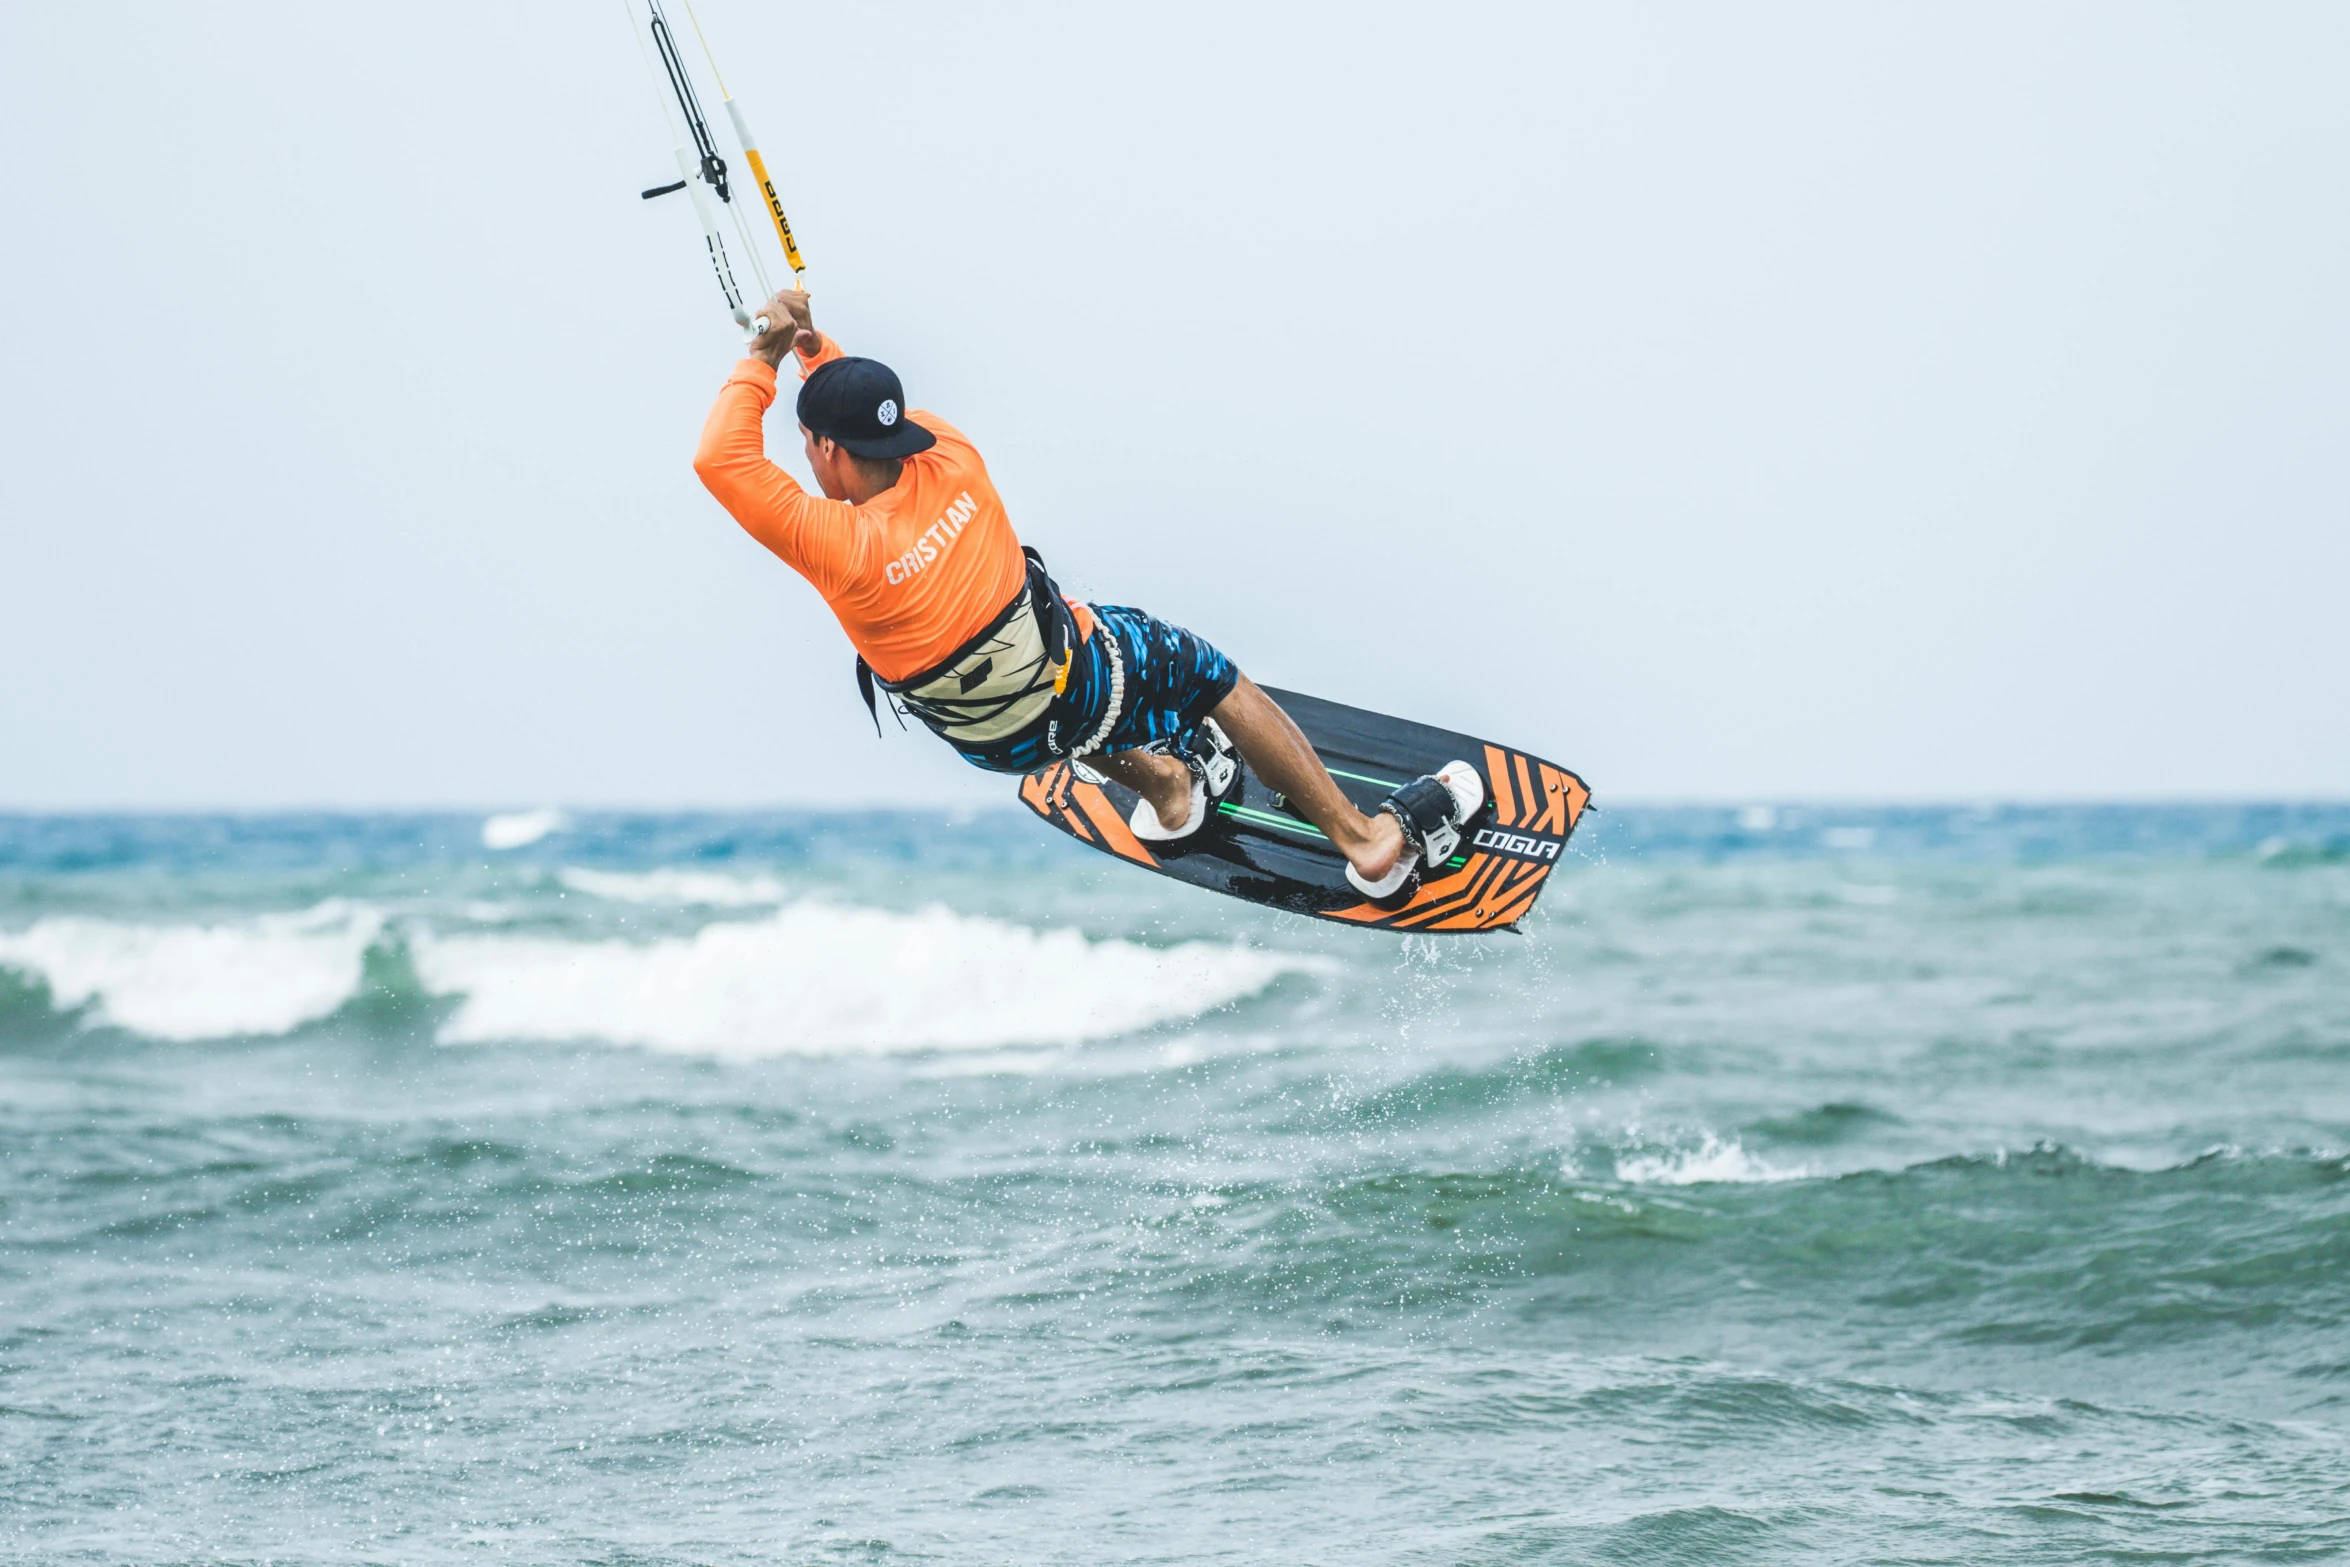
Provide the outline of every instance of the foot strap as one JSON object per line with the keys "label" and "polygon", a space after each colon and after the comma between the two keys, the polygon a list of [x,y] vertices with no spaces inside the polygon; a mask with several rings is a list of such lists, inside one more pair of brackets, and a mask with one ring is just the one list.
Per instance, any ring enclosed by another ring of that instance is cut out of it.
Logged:
{"label": "foot strap", "polygon": [[1202,719],[1195,735],[1195,743],[1185,749],[1184,759],[1205,785],[1210,801],[1220,801],[1229,794],[1237,780],[1239,765],[1234,747],[1218,723],[1211,717]]}
{"label": "foot strap", "polygon": [[1403,832],[1404,849],[1389,874],[1376,883],[1366,881],[1350,862],[1345,870],[1349,883],[1375,900],[1402,896],[1423,865],[1430,870],[1442,865],[1458,847],[1461,829],[1484,804],[1484,780],[1469,763],[1455,759],[1431,775],[1425,775],[1395,789],[1381,804],[1380,809],[1396,818]]}
{"label": "foot strap", "polygon": [[1416,848],[1431,868],[1449,858],[1459,841],[1458,799],[1446,782],[1434,775],[1424,775],[1396,789],[1382,804],[1381,809],[1395,817],[1403,828],[1408,843]]}

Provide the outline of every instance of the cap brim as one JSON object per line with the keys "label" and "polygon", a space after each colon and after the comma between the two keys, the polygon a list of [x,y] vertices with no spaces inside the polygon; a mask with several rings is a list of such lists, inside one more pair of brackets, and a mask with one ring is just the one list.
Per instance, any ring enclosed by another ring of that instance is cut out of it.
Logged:
{"label": "cap brim", "polygon": [[936,436],[907,416],[894,431],[876,440],[836,438],[841,446],[857,456],[870,459],[904,458],[929,449],[936,444]]}

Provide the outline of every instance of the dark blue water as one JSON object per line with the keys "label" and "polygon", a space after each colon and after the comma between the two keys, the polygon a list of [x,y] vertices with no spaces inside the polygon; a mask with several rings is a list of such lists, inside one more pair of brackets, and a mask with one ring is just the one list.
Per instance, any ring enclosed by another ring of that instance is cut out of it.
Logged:
{"label": "dark blue water", "polygon": [[2341,1561],[2350,1537],[2350,808],[2313,806],[1835,809],[1598,814],[1523,938],[1399,940],[1263,914],[1092,858],[1020,817],[718,815],[502,821],[474,817],[0,818],[0,1557],[31,1562],[1942,1562]]}

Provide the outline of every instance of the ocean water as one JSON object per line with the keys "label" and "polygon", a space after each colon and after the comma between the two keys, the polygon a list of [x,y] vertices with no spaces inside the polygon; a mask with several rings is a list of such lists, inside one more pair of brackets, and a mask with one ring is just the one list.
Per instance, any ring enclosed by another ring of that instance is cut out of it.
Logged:
{"label": "ocean water", "polygon": [[0,818],[0,1560],[51,1563],[1832,1563],[2337,1562],[2350,1545],[2350,807],[1827,809],[1597,813],[1522,938],[1391,938],[1265,914],[1096,859],[1018,815]]}

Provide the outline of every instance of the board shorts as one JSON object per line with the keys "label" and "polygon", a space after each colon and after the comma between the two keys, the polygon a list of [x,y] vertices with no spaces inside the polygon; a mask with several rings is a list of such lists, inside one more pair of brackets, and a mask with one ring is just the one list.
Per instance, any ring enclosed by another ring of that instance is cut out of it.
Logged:
{"label": "board shorts", "polygon": [[[1074,647],[1068,686],[1041,724],[1031,730],[977,750],[956,748],[968,763],[992,771],[1024,774],[1081,750],[1084,755],[1106,755],[1185,737],[1235,689],[1240,672],[1221,651],[1196,634],[1131,607],[1094,604],[1095,633]],[[1095,744],[1115,692],[1120,706],[1107,734]]]}

